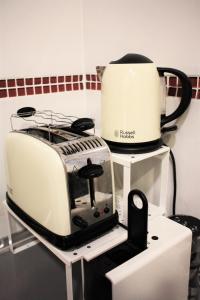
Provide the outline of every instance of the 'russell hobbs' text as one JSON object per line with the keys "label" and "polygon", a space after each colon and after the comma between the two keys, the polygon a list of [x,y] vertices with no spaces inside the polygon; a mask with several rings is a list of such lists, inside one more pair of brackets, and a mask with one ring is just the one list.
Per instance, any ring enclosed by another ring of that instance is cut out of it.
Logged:
{"label": "'russell hobbs' text", "polygon": [[123,138],[134,138],[135,134],[135,130],[130,131],[126,131],[120,130],[120,137]]}

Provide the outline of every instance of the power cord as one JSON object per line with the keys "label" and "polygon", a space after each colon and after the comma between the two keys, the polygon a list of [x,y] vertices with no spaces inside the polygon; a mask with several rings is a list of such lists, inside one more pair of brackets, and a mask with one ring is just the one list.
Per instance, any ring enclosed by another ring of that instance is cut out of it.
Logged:
{"label": "power cord", "polygon": [[172,212],[174,216],[176,213],[176,202],[177,186],[177,181],[176,168],[176,164],[174,155],[171,149],[170,150],[170,154],[172,165],[173,181],[173,192],[172,207]]}
{"label": "power cord", "polygon": [[[172,164],[172,168],[173,184],[173,190],[172,207],[172,214],[175,215],[176,213],[176,205],[177,187],[177,179],[176,164],[175,157],[170,147],[170,156]],[[168,132],[177,130],[177,125],[173,125],[168,127],[163,127],[161,130],[161,131],[163,134]],[[163,145],[168,146],[164,142]]]}

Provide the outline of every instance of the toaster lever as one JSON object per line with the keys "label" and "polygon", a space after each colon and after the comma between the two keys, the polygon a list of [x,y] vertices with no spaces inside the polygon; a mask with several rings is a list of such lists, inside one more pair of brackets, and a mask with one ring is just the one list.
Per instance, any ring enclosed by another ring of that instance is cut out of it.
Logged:
{"label": "toaster lever", "polygon": [[93,163],[89,164],[81,168],[78,172],[78,176],[85,179],[93,179],[93,178],[101,176],[103,174],[103,170],[102,166],[97,164],[91,164]]}
{"label": "toaster lever", "polygon": [[91,207],[93,208],[95,205],[95,191],[94,182],[94,178],[101,176],[104,172],[102,166],[97,164],[93,164],[90,158],[88,158],[87,161],[87,165],[78,170],[78,176],[81,178],[88,179],[89,181],[90,197]]}

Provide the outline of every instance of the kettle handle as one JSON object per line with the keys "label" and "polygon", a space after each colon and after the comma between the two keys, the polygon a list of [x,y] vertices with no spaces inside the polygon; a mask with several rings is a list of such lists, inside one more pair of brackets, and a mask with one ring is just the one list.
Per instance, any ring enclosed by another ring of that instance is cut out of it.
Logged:
{"label": "kettle handle", "polygon": [[164,74],[165,72],[173,74],[178,77],[181,83],[182,89],[182,94],[180,103],[176,110],[174,112],[167,116],[161,116],[161,127],[167,123],[168,123],[176,119],[184,113],[187,109],[190,104],[192,95],[192,86],[190,81],[187,75],[181,71],[171,68],[166,68],[161,67],[157,68],[158,71],[160,76],[164,76]]}

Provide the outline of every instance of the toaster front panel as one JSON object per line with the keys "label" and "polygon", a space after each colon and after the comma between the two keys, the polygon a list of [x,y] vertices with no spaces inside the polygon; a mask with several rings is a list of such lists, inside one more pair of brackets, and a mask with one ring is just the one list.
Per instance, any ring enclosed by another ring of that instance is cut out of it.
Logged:
{"label": "toaster front panel", "polygon": [[74,232],[87,227],[112,215],[114,210],[113,203],[113,194],[112,170],[110,158],[110,154],[107,148],[105,148],[90,152],[89,151],[73,157],[66,159],[66,164],[68,183],[69,196],[71,209],[71,224],[72,232]]}
{"label": "toaster front panel", "polygon": [[66,172],[59,154],[51,147],[38,139],[26,134],[15,132],[10,132],[7,138],[6,148],[8,177],[7,181],[8,189],[8,193],[11,199],[27,214],[42,225],[51,231],[59,235],[65,236],[71,234],[70,210],[68,198],[68,190],[66,182]]}

